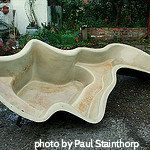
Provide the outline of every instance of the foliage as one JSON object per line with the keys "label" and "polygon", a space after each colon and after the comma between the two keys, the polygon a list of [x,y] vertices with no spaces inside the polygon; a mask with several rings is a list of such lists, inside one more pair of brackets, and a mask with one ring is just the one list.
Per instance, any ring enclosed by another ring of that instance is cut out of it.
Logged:
{"label": "foliage", "polygon": [[4,43],[0,37],[0,56],[11,55],[16,53],[20,51],[19,50],[17,46],[18,46],[18,44],[16,40],[15,39],[11,39],[11,38],[7,40],[8,41]]}
{"label": "foliage", "polygon": [[61,35],[61,44],[65,44],[66,48],[67,47],[71,45],[76,45],[76,37],[75,33],[71,32],[72,31],[67,31],[66,33]]}
{"label": "foliage", "polygon": [[[39,29],[34,35],[26,35],[21,37],[19,41],[21,48],[31,39],[38,39],[43,41],[53,46],[64,49],[70,49],[81,46],[94,47],[100,47],[104,46],[108,44],[108,42],[100,42],[92,39],[88,39],[85,41],[80,39],[80,35],[78,31],[79,31],[79,28],[84,26],[91,27],[146,27],[146,23],[147,9],[146,3],[142,0],[91,0],[88,4],[84,4],[82,0],[59,0],[55,1],[53,0],[49,0],[51,4],[56,5],[61,5],[63,9],[63,27],[60,31],[56,27],[46,26],[45,25],[43,29]],[[115,41],[119,39],[115,39],[114,43]]]}
{"label": "foliage", "polygon": [[51,45],[55,45],[56,46],[60,44],[61,44],[60,41],[61,39],[59,38],[61,38],[59,34],[58,35],[58,31],[54,28],[50,29],[42,28],[44,29],[39,29],[38,32],[35,33],[32,37],[32,38],[41,40]]}
{"label": "foliage", "polygon": [[79,17],[80,13],[82,13],[82,8],[83,10],[82,4],[83,6],[82,1],[83,0],[63,0],[63,20],[64,26],[65,26],[70,29],[76,28],[77,25],[79,21],[80,17],[80,15]]}
{"label": "foliage", "polygon": [[68,47],[72,47],[76,45],[76,32],[69,30],[70,31],[65,31],[63,30],[59,31],[55,28],[53,27],[49,28],[45,28],[45,27],[41,29],[40,29],[35,33],[32,35],[27,34],[23,36],[19,39],[19,42],[20,48],[23,48],[27,42],[31,40],[32,39],[38,39],[51,45],[57,47],[61,48],[63,47],[67,48]]}
{"label": "foliage", "polygon": [[63,20],[64,26],[71,28],[77,28],[82,26],[83,25],[88,25],[88,27],[142,27],[146,26],[147,12],[147,8],[146,3],[142,0],[96,0],[98,1],[93,0],[88,4],[83,4],[83,0],[62,0],[64,1],[63,10]]}

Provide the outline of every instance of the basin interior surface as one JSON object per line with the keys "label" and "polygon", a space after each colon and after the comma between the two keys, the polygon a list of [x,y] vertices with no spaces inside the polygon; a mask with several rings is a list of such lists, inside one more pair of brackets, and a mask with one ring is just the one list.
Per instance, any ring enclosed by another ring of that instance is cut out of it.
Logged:
{"label": "basin interior surface", "polygon": [[83,68],[79,66],[73,66],[71,74],[70,76],[66,81],[62,80],[56,81],[52,80],[53,76],[48,76],[49,72],[55,71],[49,69],[44,71],[44,75],[41,75],[41,68],[38,67],[38,70],[36,66],[32,64],[33,67],[28,67],[28,69],[25,69],[24,72],[17,75],[13,81],[12,86],[14,93],[22,100],[34,109],[45,112],[54,104],[61,102],[61,103],[65,103],[71,105],[73,104],[82,92],[84,88],[90,84],[93,80],[92,76],[88,71]]}
{"label": "basin interior surface", "polygon": [[58,85],[44,82],[38,81],[31,81],[22,88],[17,94],[18,96],[33,107],[40,110],[45,109],[47,109],[55,103],[62,102],[70,104],[72,104],[77,98],[82,91],[84,87],[84,86],[81,82],[77,81],[73,81],[63,85]]}

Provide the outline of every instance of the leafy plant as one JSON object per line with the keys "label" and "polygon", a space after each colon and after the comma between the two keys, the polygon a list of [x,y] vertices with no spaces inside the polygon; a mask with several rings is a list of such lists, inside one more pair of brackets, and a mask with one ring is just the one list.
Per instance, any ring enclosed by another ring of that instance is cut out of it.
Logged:
{"label": "leafy plant", "polygon": [[23,48],[27,42],[31,40],[32,39],[38,39],[49,44],[53,46],[62,48],[63,47],[71,47],[76,45],[76,33],[72,31],[67,31],[67,32],[63,30],[59,31],[60,30],[56,30],[58,29],[54,27],[48,28],[44,27],[43,29],[40,29],[32,35],[27,34],[23,36],[19,39],[19,42],[20,48]]}
{"label": "leafy plant", "polygon": [[142,0],[114,0],[100,0],[96,1],[92,0],[87,4],[83,4],[83,2],[79,0],[63,0],[64,3],[63,8],[63,23],[65,27],[70,29],[77,28],[77,29],[82,26],[87,25],[89,27],[146,27],[147,17],[147,6],[146,6],[144,1]]}

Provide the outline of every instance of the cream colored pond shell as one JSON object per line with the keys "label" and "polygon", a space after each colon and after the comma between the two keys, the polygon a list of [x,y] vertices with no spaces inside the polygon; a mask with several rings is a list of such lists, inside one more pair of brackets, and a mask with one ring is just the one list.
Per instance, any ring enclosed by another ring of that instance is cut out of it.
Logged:
{"label": "cream colored pond shell", "polygon": [[41,122],[45,121],[53,114],[58,111],[67,111],[91,123],[96,123],[100,122],[104,115],[108,96],[116,84],[116,73],[119,68],[129,68],[148,73],[150,73],[150,55],[136,48],[122,44],[111,44],[101,49],[83,48],[78,48],[68,51],[58,49],[40,41],[36,40],[31,40],[19,53],[9,56],[0,56],[0,101],[14,112],[23,117],[36,122]]}

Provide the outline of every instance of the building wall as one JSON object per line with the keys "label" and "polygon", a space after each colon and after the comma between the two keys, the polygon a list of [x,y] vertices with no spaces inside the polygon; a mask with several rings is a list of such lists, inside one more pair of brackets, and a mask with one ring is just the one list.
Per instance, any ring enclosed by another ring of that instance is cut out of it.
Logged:
{"label": "building wall", "polygon": [[[26,32],[26,27],[27,27],[29,23],[25,10],[25,4],[26,0],[11,0],[11,4],[12,4],[14,10],[16,10],[15,23],[15,25],[18,29],[21,34],[25,34]],[[47,24],[47,0],[36,0],[35,7],[35,12],[37,17],[38,23],[41,27],[41,23],[45,23],[46,22]]]}

